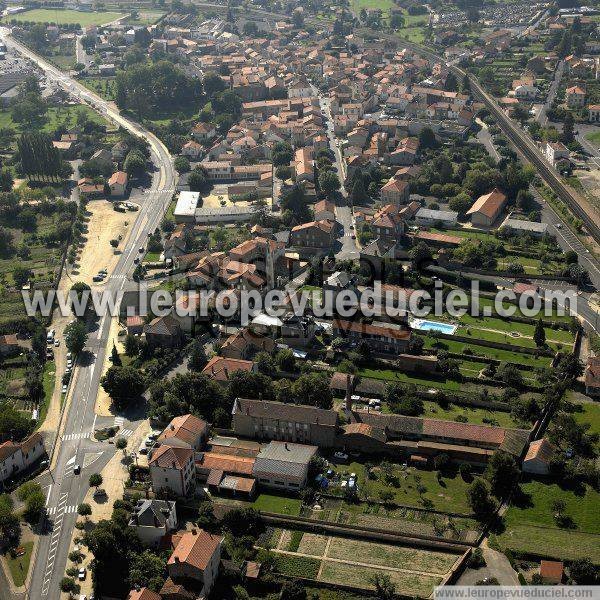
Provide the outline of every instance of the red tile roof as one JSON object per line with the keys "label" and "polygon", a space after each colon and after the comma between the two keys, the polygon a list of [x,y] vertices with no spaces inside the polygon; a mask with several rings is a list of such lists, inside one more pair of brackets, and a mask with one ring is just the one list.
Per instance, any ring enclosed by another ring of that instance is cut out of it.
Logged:
{"label": "red tile roof", "polygon": [[564,566],[563,568],[563,563],[559,561],[541,560],[540,565],[539,573],[542,578],[548,582],[559,583],[562,581]]}
{"label": "red tile roof", "polygon": [[211,534],[201,529],[184,533],[180,541],[168,560],[167,564],[170,565],[180,562],[184,563],[203,571],[208,565],[211,559],[222,541],[222,537]]}
{"label": "red tile roof", "polygon": [[195,444],[196,440],[206,432],[208,428],[207,422],[191,414],[174,417],[170,423],[160,435],[158,439],[160,441],[175,437],[191,445]]}
{"label": "red tile roof", "polygon": [[191,449],[187,448],[164,446],[160,446],[154,453],[149,462],[149,466],[154,466],[167,469],[172,468],[179,469],[183,469],[190,458],[192,458],[194,453]]}
{"label": "red tile roof", "polygon": [[423,434],[443,438],[489,443],[499,445],[504,441],[505,431],[503,428],[481,425],[471,424],[433,419],[423,419]]}

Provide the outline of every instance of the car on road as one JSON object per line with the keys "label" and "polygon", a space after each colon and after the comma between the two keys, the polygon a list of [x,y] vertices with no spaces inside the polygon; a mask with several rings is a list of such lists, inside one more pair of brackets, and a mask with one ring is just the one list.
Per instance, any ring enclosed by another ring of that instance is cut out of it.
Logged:
{"label": "car on road", "polygon": [[144,251],[144,247],[140,247],[139,250],[140,253],[143,253]]}
{"label": "car on road", "polygon": [[560,223],[558,223],[555,225],[556,229],[560,229],[562,228],[562,224]]}
{"label": "car on road", "polygon": [[62,386],[61,392],[62,394],[66,394],[67,392],[67,386],[66,384]]}
{"label": "car on road", "polygon": [[134,262],[136,264],[140,263],[139,262],[139,257],[135,257]]}
{"label": "car on road", "polygon": [[56,339],[54,342],[54,346],[57,347],[61,346],[60,345],[60,340]]}
{"label": "car on road", "polygon": [[81,466],[78,464],[74,466],[73,470],[73,474],[75,475],[79,475],[81,472]]}
{"label": "car on road", "polygon": [[351,225],[348,227],[352,230],[354,230],[354,225]]}

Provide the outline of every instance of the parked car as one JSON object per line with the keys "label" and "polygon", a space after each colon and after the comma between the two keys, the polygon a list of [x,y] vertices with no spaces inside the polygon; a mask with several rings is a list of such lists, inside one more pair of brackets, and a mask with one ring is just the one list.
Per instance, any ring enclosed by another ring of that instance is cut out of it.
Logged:
{"label": "parked car", "polygon": [[86,576],[86,568],[83,567],[79,569],[78,575],[78,579],[81,581],[85,580]]}
{"label": "parked car", "polygon": [[79,475],[81,472],[81,466],[78,464],[74,466],[73,470],[73,474],[75,475]]}

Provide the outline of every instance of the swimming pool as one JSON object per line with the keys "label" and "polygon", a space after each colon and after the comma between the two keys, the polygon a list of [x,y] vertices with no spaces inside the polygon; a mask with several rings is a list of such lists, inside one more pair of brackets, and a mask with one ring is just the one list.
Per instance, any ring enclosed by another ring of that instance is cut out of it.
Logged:
{"label": "swimming pool", "polygon": [[423,331],[432,331],[450,335],[454,335],[458,327],[458,325],[440,322],[424,320],[422,319],[410,319],[409,322],[411,328]]}

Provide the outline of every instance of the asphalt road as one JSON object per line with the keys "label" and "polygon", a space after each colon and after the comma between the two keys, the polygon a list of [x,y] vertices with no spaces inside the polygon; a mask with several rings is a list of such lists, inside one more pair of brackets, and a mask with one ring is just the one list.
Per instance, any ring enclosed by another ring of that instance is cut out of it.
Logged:
{"label": "asphalt road", "polygon": [[560,61],[557,66],[552,83],[549,88],[545,103],[537,107],[535,120],[544,128],[548,123],[547,111],[551,106],[555,98],[563,75],[564,67],[564,61]]}
{"label": "asphalt road", "polygon": [[[39,479],[47,495],[47,519],[41,533],[27,597],[33,599],[60,599],[59,583],[63,575],[69,551],[73,528],[77,518],[76,507],[83,499],[88,489],[88,478],[91,473],[100,472],[115,452],[114,446],[97,442],[90,438],[96,424],[95,405],[105,356],[111,318],[105,316],[95,323],[91,323],[88,343],[76,366],[69,394],[70,402],[64,415],[60,441],[51,464],[52,470]],[[151,158],[155,167],[150,188],[144,193],[139,192],[141,206],[128,241],[116,267],[103,289],[120,298],[140,246],[146,246],[148,235],[158,226],[175,190],[176,176],[171,157],[162,142],[140,125],[121,115],[116,108],[11,38],[6,29],[0,27],[0,39],[34,62],[52,79],[74,96],[120,126],[147,140],[151,148]],[[118,417],[109,420],[121,425],[123,432],[131,431],[138,424]],[[81,464],[81,475],[74,475],[72,468]]]}
{"label": "asphalt road", "polygon": [[326,119],[326,130],[330,148],[335,156],[335,167],[341,184],[340,193],[337,195],[335,203],[335,213],[338,224],[338,232],[337,245],[335,253],[337,259],[341,260],[352,259],[359,259],[359,254],[356,239],[352,237],[355,233],[353,219],[352,209],[348,202],[347,193],[343,185],[345,178],[344,163],[341,149],[336,144],[337,139],[334,133],[333,119],[328,98],[318,95],[321,110]]}

